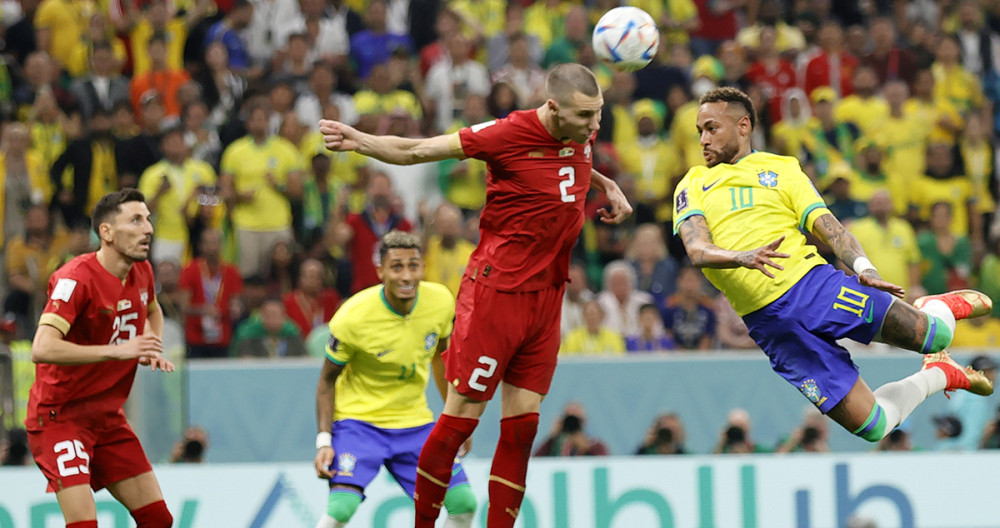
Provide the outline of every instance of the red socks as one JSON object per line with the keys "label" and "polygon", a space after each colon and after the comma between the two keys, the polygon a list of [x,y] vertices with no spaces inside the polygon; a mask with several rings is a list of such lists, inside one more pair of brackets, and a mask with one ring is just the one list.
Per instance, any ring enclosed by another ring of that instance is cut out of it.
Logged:
{"label": "red socks", "polygon": [[508,528],[514,525],[524,495],[526,474],[533,441],[537,431],[539,417],[539,413],[529,413],[502,419],[500,437],[494,457],[489,480],[489,503],[487,525],[491,528]]}
{"label": "red socks", "polygon": [[[171,528],[173,524],[173,519],[164,501],[160,500],[137,509],[130,512],[137,524],[137,528]],[[96,528],[96,522],[94,526]]]}
{"label": "red socks", "polygon": [[71,523],[66,524],[66,528],[98,528],[97,520],[89,520],[87,521],[82,521]]}
{"label": "red socks", "polygon": [[442,414],[437,421],[426,441],[419,457],[414,498],[415,499],[416,517],[415,528],[430,528],[434,527],[448,487],[455,458],[460,447],[472,433],[478,423],[478,419],[458,417]]}

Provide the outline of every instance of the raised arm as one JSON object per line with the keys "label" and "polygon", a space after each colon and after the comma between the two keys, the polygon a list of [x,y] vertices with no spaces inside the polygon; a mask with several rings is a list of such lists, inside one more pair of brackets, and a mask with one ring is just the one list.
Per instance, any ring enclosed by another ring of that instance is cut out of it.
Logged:
{"label": "raised arm", "polygon": [[417,139],[386,135],[382,136],[365,133],[337,121],[321,120],[318,124],[327,148],[336,151],[354,151],[387,163],[403,165],[437,161],[454,158],[465,159],[465,155],[457,132],[450,134]]}
{"label": "raised arm", "polygon": [[334,406],[335,383],[337,378],[345,367],[325,358],[321,373],[318,381],[316,393],[316,412],[318,433],[316,442],[317,452],[314,463],[318,478],[330,479],[332,475],[329,470],[334,458],[334,453],[331,442],[331,431]]}
{"label": "raised arm", "polygon": [[109,345],[80,345],[66,340],[62,331],[55,326],[43,323],[39,325],[33,340],[31,355],[33,362],[50,364],[71,365],[96,363],[105,361],[134,359],[161,360],[163,349],[160,339],[157,335],[149,334],[138,335],[119,344]]}
{"label": "raised arm", "polygon": [[857,240],[837,219],[833,214],[826,213],[817,218],[810,230],[832,249],[838,258],[857,273],[862,284],[880,289],[902,298],[906,293],[902,287],[883,280]]}
{"label": "raised arm", "polygon": [[592,168],[590,181],[591,187],[599,190],[604,193],[608,200],[610,209],[604,208],[600,209],[601,220],[606,223],[618,224],[622,222],[630,216],[633,210],[627,199],[616,182],[600,173],[596,170]]}
{"label": "raised arm", "polygon": [[706,268],[727,269],[741,267],[758,270],[771,278],[775,277],[766,267],[784,270],[783,266],[774,262],[771,258],[789,258],[788,254],[776,252],[778,248],[784,239],[784,236],[763,247],[745,251],[738,251],[721,248],[713,242],[705,217],[701,215],[693,215],[682,221],[678,228],[678,233],[682,240],[688,255],[693,265],[700,268]]}

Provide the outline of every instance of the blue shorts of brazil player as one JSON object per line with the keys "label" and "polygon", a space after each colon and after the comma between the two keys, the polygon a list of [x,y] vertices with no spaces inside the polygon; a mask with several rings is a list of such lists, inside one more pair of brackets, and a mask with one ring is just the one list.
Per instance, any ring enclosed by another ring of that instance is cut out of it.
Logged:
{"label": "blue shorts of brazil player", "polygon": [[768,356],[773,370],[798,389],[825,414],[845,397],[858,379],[858,368],[845,348],[835,342],[845,337],[864,344],[870,343],[878,334],[889,308],[895,299],[891,294],[859,283],[856,276],[848,276],[827,263],[813,268],[797,283],[783,295],[768,305],[743,317],[752,337]]}
{"label": "blue shorts of brazil player", "polygon": [[[400,429],[383,429],[359,420],[344,419],[334,423],[332,429],[332,446],[336,455],[330,472],[334,475],[330,480],[331,485],[350,485],[365,489],[378,473],[383,464],[411,499],[414,494],[418,458],[424,443],[435,423],[416,427]],[[453,467],[449,489],[469,482],[457,458]]]}

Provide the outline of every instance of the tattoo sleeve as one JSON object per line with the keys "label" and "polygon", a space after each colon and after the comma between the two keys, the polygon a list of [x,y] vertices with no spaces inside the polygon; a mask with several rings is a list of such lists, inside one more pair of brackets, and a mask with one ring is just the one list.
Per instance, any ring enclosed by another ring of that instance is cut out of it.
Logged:
{"label": "tattoo sleeve", "polygon": [[693,215],[683,221],[678,227],[678,234],[681,238],[690,259],[696,267],[719,268],[735,268],[744,265],[744,260],[748,257],[747,253],[724,249],[714,244],[708,225],[704,217],[699,215]]}
{"label": "tattoo sleeve", "polygon": [[858,257],[867,256],[857,239],[831,214],[824,214],[815,221],[812,230],[818,237],[832,249],[838,258],[850,268]]}

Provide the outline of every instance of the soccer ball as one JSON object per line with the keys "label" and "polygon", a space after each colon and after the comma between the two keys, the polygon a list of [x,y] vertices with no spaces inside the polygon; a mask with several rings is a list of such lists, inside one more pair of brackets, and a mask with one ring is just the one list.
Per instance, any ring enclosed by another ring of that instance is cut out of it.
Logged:
{"label": "soccer ball", "polygon": [[642,9],[631,6],[624,6],[609,10],[599,20],[594,30],[592,38],[593,48],[597,57],[611,64],[620,70],[630,72],[643,68],[650,62],[658,50],[659,32],[652,17]]}

